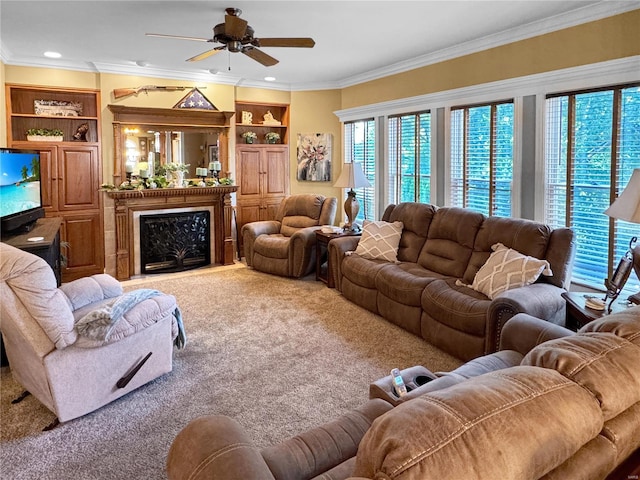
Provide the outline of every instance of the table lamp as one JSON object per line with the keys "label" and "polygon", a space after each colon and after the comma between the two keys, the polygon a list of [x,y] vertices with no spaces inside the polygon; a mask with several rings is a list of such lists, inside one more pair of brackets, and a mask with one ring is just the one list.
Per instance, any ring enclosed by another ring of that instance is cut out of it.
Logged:
{"label": "table lamp", "polygon": [[[623,220],[628,222],[640,224],[640,168],[633,170],[631,178],[624,190],[614,202],[604,213],[612,218]],[[615,299],[624,286],[629,274],[632,265],[637,276],[640,280],[640,246],[637,242],[637,237],[634,236],[631,240],[629,245],[629,249],[621,260],[612,279],[604,281],[608,290],[607,295]],[[640,292],[629,297],[629,301],[635,304],[640,304]]]}
{"label": "table lamp", "polygon": [[348,221],[344,226],[345,231],[358,232],[360,228],[354,223],[359,211],[360,206],[353,188],[357,188],[370,187],[371,185],[367,179],[363,171],[360,163],[351,163],[343,163],[342,170],[337,180],[334,184],[334,187],[345,188],[349,188],[348,196],[344,204],[345,213]]}

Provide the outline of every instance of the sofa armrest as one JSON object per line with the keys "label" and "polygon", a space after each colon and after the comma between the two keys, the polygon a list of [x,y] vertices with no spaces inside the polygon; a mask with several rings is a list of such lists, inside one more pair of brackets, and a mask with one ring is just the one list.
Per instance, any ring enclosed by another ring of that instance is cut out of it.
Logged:
{"label": "sofa armrest", "polygon": [[316,242],[316,237],[315,232],[321,228],[320,226],[312,226],[299,229],[290,236],[289,257],[290,275],[295,278],[299,278],[306,275],[312,271],[315,266],[315,256],[312,260],[311,255],[315,252]]}
{"label": "sofa armrest", "polygon": [[236,421],[228,417],[220,415],[212,415],[198,418],[192,421],[178,433],[169,450],[167,461],[167,472],[169,480],[205,480],[235,478],[240,478],[248,480],[274,480],[273,476],[257,447],[253,446],[243,429]]}
{"label": "sofa armrest", "polygon": [[301,434],[276,445],[262,449],[262,455],[276,479],[292,479],[315,478],[355,456],[361,440],[375,419],[393,408],[391,404],[381,399],[374,399],[369,401],[362,406],[343,415],[335,420]]}
{"label": "sofa armrest", "polygon": [[519,313],[507,321],[502,330],[500,338],[499,350],[515,350],[524,356],[531,350],[538,345],[546,341],[571,335],[576,333],[566,328],[535,317],[525,313]]}
{"label": "sofa armrest", "polygon": [[341,292],[341,280],[342,276],[341,271],[341,264],[346,252],[355,250],[361,237],[359,236],[347,236],[345,237],[339,237],[331,240],[328,245],[328,261],[331,265],[330,270],[333,277],[335,288]]}
{"label": "sofa armrest", "polygon": [[243,225],[240,232],[243,241],[244,255],[247,265],[252,267],[253,244],[258,236],[266,234],[276,234],[280,232],[281,226],[281,222],[269,220],[271,221],[261,221],[253,222]]}
{"label": "sofa armrest", "polygon": [[564,326],[566,319],[566,303],[561,294],[566,290],[547,283],[534,283],[534,284],[505,291],[498,295],[491,303],[487,315],[485,354],[497,351],[502,328],[508,320],[518,313],[525,313],[552,323]]}
{"label": "sofa armrest", "polygon": [[97,274],[89,277],[84,277],[62,285],[58,289],[64,293],[72,311],[77,310],[89,304],[122,295],[123,291],[121,284],[114,278],[107,274]]}

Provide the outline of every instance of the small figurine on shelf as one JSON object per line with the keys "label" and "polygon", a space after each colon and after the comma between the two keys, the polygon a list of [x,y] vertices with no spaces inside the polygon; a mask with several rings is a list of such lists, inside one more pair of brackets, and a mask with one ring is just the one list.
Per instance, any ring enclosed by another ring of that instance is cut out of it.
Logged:
{"label": "small figurine on shelf", "polygon": [[281,122],[275,119],[273,115],[270,111],[268,111],[264,114],[263,119],[263,124],[266,125],[281,125]]}
{"label": "small figurine on shelf", "polygon": [[75,140],[87,142],[88,141],[87,136],[89,130],[89,126],[88,123],[83,123],[77,128],[76,132],[73,136],[74,141]]}

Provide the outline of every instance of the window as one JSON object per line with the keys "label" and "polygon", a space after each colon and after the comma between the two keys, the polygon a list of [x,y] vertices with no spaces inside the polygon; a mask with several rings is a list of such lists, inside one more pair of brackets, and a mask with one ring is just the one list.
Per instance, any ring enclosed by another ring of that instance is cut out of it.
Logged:
{"label": "window", "polygon": [[484,105],[451,108],[451,158],[450,199],[451,205],[468,208],[487,215],[511,216],[511,188],[513,173],[514,103],[511,101]]}
{"label": "window", "polygon": [[[640,87],[636,85],[548,96],[546,106],[545,167],[545,221],[554,227],[569,226],[576,232],[577,250],[572,280],[594,287],[602,288],[604,279],[610,277],[619,260],[628,248],[631,237],[638,234],[638,225],[610,218],[603,213],[628,183],[634,168],[640,168]],[[639,280],[632,273],[627,284],[628,289],[639,290]]]}
{"label": "window", "polygon": [[389,203],[412,202],[430,203],[431,149],[431,116],[429,112],[416,113],[389,117],[388,127],[389,193]]}
{"label": "window", "polygon": [[344,161],[360,163],[366,176],[372,187],[354,189],[357,198],[360,204],[360,210],[355,220],[361,224],[364,219],[371,220],[375,220],[375,179],[376,175],[375,154],[375,121],[371,119],[345,123],[344,128],[344,143],[345,147]]}

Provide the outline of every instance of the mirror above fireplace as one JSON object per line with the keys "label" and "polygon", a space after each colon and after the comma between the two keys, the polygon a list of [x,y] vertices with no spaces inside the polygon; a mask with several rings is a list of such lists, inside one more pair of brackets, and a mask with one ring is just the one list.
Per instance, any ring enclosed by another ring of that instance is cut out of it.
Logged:
{"label": "mirror above fireplace", "polygon": [[140,167],[140,163],[150,158],[149,152],[154,152],[152,160],[161,164],[173,161],[177,163],[190,164],[190,175],[195,176],[195,167],[208,164],[209,147],[213,145],[217,146],[218,158],[222,165],[222,172],[228,171],[228,132],[231,118],[235,112],[188,109],[171,109],[136,107],[120,105],[108,105],[109,110],[113,113],[114,139],[114,162],[113,185],[120,185],[126,178],[127,167],[134,170]]}

